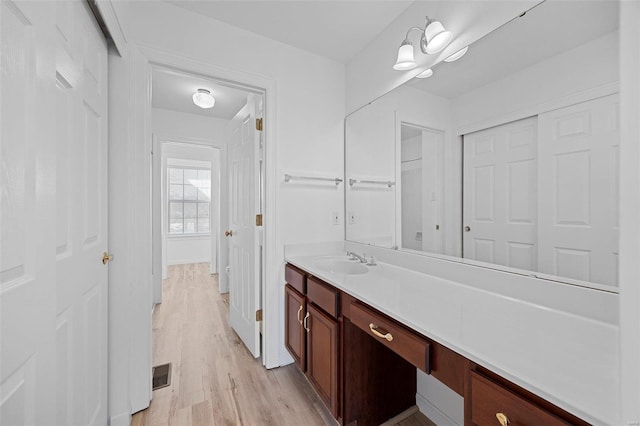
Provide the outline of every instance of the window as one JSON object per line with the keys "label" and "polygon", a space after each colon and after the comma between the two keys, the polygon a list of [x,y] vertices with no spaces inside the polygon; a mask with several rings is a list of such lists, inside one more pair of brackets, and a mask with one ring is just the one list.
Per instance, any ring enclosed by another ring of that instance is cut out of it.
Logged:
{"label": "window", "polygon": [[210,233],[210,222],[211,172],[207,169],[168,167],[169,191],[169,234],[174,235],[206,233]]}

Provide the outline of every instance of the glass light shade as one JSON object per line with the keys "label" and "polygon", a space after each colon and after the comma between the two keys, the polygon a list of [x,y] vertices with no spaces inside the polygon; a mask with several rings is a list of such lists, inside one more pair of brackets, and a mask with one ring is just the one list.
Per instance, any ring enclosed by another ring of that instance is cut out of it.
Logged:
{"label": "glass light shade", "polygon": [[417,78],[418,78],[422,79],[431,77],[433,74],[433,73],[432,69],[429,68],[415,76]]}
{"label": "glass light shade", "polygon": [[437,53],[441,51],[448,45],[452,38],[452,34],[450,31],[446,31],[443,26],[439,21],[433,21],[425,28],[425,35],[427,43],[426,53],[431,54]]}
{"label": "glass light shade", "polygon": [[415,68],[417,65],[414,59],[414,55],[413,46],[409,41],[405,40],[401,45],[399,49],[396,63],[393,67],[394,70],[409,70]]}
{"label": "glass light shade", "polygon": [[205,89],[198,89],[197,93],[194,93],[192,98],[195,105],[201,108],[205,109],[214,107],[215,102],[215,98],[211,95],[209,91]]}
{"label": "glass light shade", "polygon": [[445,59],[443,60],[446,62],[451,62],[455,61],[459,59],[466,54],[469,48],[469,46],[467,46],[462,49],[451,55]]}

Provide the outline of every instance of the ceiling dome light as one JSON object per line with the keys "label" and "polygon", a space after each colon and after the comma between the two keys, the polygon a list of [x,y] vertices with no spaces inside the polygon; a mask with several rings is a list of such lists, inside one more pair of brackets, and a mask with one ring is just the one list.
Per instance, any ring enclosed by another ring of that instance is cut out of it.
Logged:
{"label": "ceiling dome light", "polygon": [[451,55],[445,59],[443,60],[446,62],[451,62],[455,61],[459,59],[466,54],[469,48],[469,46],[467,46],[462,49]]}
{"label": "ceiling dome light", "polygon": [[433,72],[431,68],[428,68],[414,77],[422,79],[431,77],[433,74]]}
{"label": "ceiling dome light", "polygon": [[412,43],[406,38],[402,43],[399,49],[396,63],[393,67],[394,70],[409,70],[415,68],[417,65],[414,59],[414,52]]}
{"label": "ceiling dome light", "polygon": [[205,109],[214,107],[215,102],[215,98],[212,96],[210,91],[205,89],[198,89],[196,93],[194,93],[192,98],[195,105],[201,108]]}
{"label": "ceiling dome light", "polygon": [[443,26],[439,21],[431,21],[425,29],[424,34],[427,44],[425,53],[430,54],[434,54],[440,52],[448,45],[452,38],[452,34],[450,31],[446,31]]}

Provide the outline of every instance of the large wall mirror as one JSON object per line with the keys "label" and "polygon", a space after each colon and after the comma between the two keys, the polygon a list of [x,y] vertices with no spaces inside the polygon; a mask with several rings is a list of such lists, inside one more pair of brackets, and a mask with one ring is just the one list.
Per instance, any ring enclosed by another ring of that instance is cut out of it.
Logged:
{"label": "large wall mirror", "polygon": [[468,53],[456,62],[436,64],[432,78],[413,79],[348,116],[345,123],[346,240],[414,252],[576,284],[615,291],[617,285],[618,223],[618,97],[619,85],[618,2],[609,1],[545,1],[471,45]]}

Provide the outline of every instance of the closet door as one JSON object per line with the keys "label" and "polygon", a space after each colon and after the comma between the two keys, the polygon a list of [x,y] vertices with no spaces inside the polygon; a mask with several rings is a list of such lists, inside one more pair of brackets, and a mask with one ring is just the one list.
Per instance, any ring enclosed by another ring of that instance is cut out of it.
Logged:
{"label": "closet door", "polygon": [[528,270],[536,270],[537,264],[537,118],[532,117],[464,135],[463,144],[463,257]]}
{"label": "closet door", "polygon": [[539,165],[540,169],[539,186],[547,189],[540,192],[539,203],[540,228],[539,237],[539,271],[559,276],[612,285],[617,285],[618,233],[618,172],[619,168],[618,95],[614,94],[539,115],[540,148]]}

